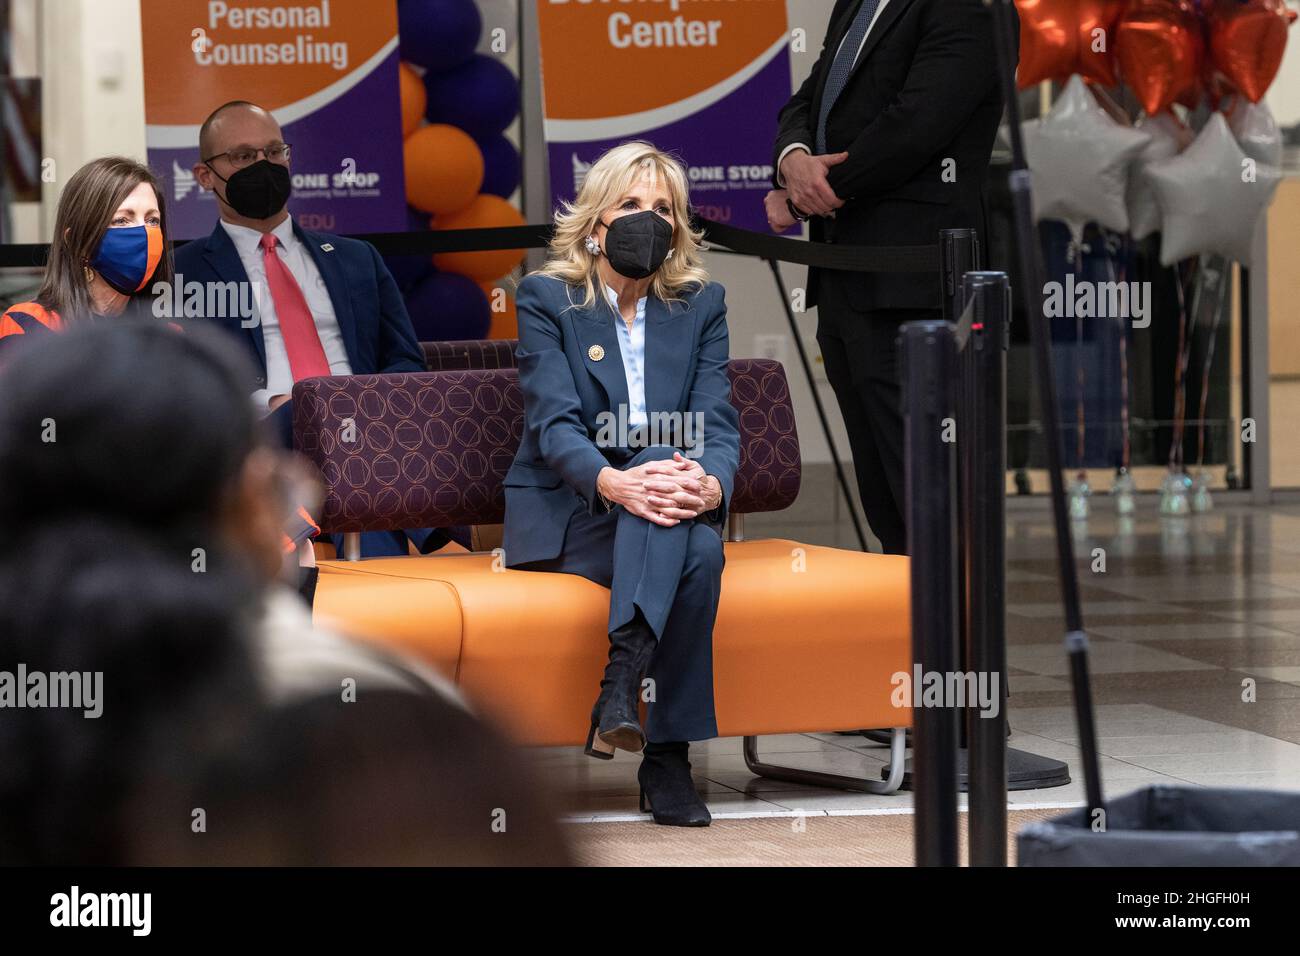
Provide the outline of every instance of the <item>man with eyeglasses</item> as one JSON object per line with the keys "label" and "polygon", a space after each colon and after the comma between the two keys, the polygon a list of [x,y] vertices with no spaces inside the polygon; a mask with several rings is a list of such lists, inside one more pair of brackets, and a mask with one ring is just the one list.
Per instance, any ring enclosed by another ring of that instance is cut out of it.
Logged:
{"label": "man with eyeglasses", "polygon": [[[377,251],[365,242],[302,229],[286,209],[291,190],[289,168],[291,149],[274,117],[267,110],[243,100],[220,105],[206,120],[200,130],[200,159],[192,168],[198,183],[217,197],[220,219],[208,238],[187,243],[175,252],[175,272],[187,283],[249,283],[252,297],[236,297],[234,301],[255,301],[257,315],[187,316],[212,320],[244,342],[257,363],[258,375],[251,384],[254,403],[266,411],[282,441],[291,446],[292,426],[291,392],[295,381],[317,376],[425,371],[423,357],[399,289]],[[407,553],[406,537],[425,553],[448,542],[445,533],[421,529],[398,533],[369,532],[362,535],[362,556]]]}

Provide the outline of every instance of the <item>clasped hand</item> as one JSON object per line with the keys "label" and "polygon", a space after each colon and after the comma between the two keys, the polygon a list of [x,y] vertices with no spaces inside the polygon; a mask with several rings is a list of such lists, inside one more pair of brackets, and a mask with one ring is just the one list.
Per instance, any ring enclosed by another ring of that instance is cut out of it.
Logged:
{"label": "clasped hand", "polygon": [[662,526],[669,527],[717,507],[721,496],[716,480],[707,476],[699,463],[675,451],[672,459],[656,460],[622,470],[608,466],[601,470],[597,479],[597,490],[610,502],[621,505],[630,512]]}

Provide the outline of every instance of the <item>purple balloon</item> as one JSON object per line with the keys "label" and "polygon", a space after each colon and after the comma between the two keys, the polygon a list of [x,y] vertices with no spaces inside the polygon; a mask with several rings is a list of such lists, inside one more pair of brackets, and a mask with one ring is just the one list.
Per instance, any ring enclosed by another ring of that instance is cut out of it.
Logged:
{"label": "purple balloon", "polygon": [[503,133],[477,141],[484,158],[485,170],[484,181],[479,191],[509,199],[519,185],[521,174],[520,156],[516,148]]}
{"label": "purple balloon", "polygon": [[460,274],[448,272],[435,272],[417,284],[404,297],[418,341],[462,340],[486,338],[491,323],[491,311],[486,295],[474,280]]}
{"label": "purple balloon", "polygon": [[477,139],[486,139],[505,130],[518,113],[520,104],[519,84],[511,70],[497,59],[477,54],[462,65],[444,72],[426,74],[424,80],[428,97],[425,117],[432,123],[445,123],[458,127]]}
{"label": "purple balloon", "polygon": [[452,69],[463,64],[472,57],[479,41],[482,24],[480,13],[474,0],[400,0],[398,11],[399,23],[399,47],[401,59],[435,72]]}
{"label": "purple balloon", "polygon": [[[399,287],[404,293],[423,279],[435,271],[430,255],[389,255],[383,257],[384,261]],[[423,232],[430,231],[429,214],[408,207],[406,232]]]}

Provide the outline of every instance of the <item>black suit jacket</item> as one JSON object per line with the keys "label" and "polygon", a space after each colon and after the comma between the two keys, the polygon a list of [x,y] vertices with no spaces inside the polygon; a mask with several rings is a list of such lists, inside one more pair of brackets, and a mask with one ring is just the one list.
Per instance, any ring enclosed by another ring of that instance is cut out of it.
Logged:
{"label": "black suit jacket", "polygon": [[[844,89],[829,113],[826,129],[827,153],[848,151],[850,157],[829,171],[828,183],[844,203],[833,218],[814,217],[809,225],[812,241],[873,245],[936,245],[941,228],[976,228],[986,249],[984,191],[991,151],[1004,107],[996,67],[992,16],[981,0],[889,0],[870,31]],[[835,300],[861,310],[893,308],[938,308],[941,304],[938,276],[921,273],[860,273],[809,268],[807,305],[816,305],[827,284],[837,285]],[[781,110],[773,165],[787,146],[800,141],[815,149],[815,127],[830,64],[862,0],[836,0],[821,54],[809,77]]]}

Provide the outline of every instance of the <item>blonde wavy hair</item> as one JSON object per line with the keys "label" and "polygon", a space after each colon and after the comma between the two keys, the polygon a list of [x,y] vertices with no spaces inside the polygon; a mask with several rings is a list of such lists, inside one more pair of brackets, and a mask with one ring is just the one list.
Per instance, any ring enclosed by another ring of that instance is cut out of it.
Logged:
{"label": "blonde wavy hair", "polygon": [[689,218],[689,191],[685,166],[676,156],[663,152],[647,141],[634,140],[609,149],[591,166],[573,203],[563,199],[554,219],[555,230],[548,257],[535,274],[552,275],[585,290],[581,308],[590,308],[597,300],[596,287],[603,284],[597,268],[598,257],[587,250],[586,238],[594,233],[598,221],[613,208],[642,177],[652,175],[654,183],[666,183],[672,201],[674,228],[668,257],[652,278],[649,293],[664,301],[681,301],[681,294],[694,284],[702,289],[710,280],[701,263],[703,232],[692,229]]}

